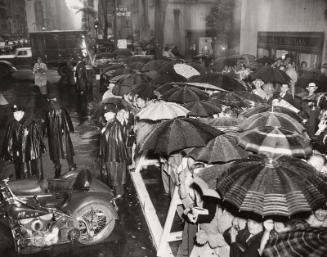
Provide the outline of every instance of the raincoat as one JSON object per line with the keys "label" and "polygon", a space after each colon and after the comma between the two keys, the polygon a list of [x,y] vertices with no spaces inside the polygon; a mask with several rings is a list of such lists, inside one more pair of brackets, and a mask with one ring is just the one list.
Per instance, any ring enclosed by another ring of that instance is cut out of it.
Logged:
{"label": "raincoat", "polygon": [[[34,175],[41,177],[43,173],[42,166],[40,171],[32,170],[31,162],[38,159],[42,157],[42,154],[46,152],[46,148],[42,138],[39,127],[35,121],[30,121],[23,119],[19,122],[14,119],[9,123],[6,131],[2,149],[1,154],[1,159],[8,161],[14,161],[16,170],[16,177],[20,178],[23,177],[28,177]],[[21,170],[17,170],[19,166]],[[25,174],[21,174],[22,171]]]}
{"label": "raincoat", "polygon": [[70,132],[74,132],[74,128],[70,117],[66,109],[61,106],[56,100],[50,100],[49,108],[49,112],[47,114],[47,121],[46,119],[47,127],[47,131],[49,148],[49,152],[50,158],[53,162],[57,163],[61,159],[72,159],[74,155],[74,150],[70,135]]}
{"label": "raincoat", "polygon": [[120,122],[116,119],[112,120],[114,121],[110,121],[102,128],[100,136],[99,156],[101,161],[101,174],[107,176],[107,180],[108,184],[114,187],[118,187],[124,185],[126,181],[126,170],[127,166],[128,154],[125,142],[125,136],[123,127]]}

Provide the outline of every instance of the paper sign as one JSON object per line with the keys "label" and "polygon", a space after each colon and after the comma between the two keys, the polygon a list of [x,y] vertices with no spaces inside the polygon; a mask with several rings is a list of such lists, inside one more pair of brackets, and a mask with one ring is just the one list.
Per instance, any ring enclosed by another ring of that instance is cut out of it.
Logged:
{"label": "paper sign", "polygon": [[126,49],[127,47],[127,40],[125,39],[118,39],[117,42],[117,47],[120,49]]}

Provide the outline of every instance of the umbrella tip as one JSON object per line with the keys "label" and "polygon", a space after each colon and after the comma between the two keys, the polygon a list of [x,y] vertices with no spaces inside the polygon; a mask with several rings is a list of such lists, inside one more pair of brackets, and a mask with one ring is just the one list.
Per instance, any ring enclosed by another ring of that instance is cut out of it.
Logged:
{"label": "umbrella tip", "polygon": [[273,158],[269,157],[267,158],[265,158],[265,166],[270,168],[274,168],[276,163],[277,163]]}

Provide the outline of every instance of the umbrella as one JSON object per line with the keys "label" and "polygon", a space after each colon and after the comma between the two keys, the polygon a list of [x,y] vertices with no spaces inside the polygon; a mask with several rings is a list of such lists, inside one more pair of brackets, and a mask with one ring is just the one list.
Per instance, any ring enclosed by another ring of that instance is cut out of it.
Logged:
{"label": "umbrella", "polygon": [[208,83],[229,91],[243,91],[247,90],[245,86],[237,80],[234,78],[225,74],[219,73],[208,73],[210,74],[200,75],[194,76],[188,79],[188,82],[197,82]]}
{"label": "umbrella", "polygon": [[199,89],[207,89],[217,91],[227,91],[223,89],[207,83],[193,82],[178,82],[174,81],[176,82],[172,82],[164,84],[159,86],[156,90],[162,93],[174,87],[188,86],[191,87]]}
{"label": "umbrella", "polygon": [[162,99],[172,102],[183,103],[191,102],[199,100],[208,100],[209,96],[204,92],[202,90],[185,86],[181,86],[183,87],[174,87],[167,91],[162,94]]}
{"label": "umbrella", "polygon": [[178,104],[173,102],[167,102],[159,100],[160,101],[155,101],[149,104],[136,115],[139,119],[144,120],[150,120],[154,121],[163,120],[168,120],[173,119],[177,117],[186,117],[189,112],[189,110]]}
{"label": "umbrella", "polygon": [[194,119],[188,118],[177,118],[163,122],[147,136],[143,143],[139,145],[141,151],[152,150],[156,153],[165,155],[169,155],[174,152],[187,148],[194,147],[204,146],[213,138],[221,134],[222,132],[208,125],[202,123]]}
{"label": "umbrella", "polygon": [[[240,116],[247,118],[255,114],[256,114],[273,110],[272,109],[272,106],[267,104],[262,104],[264,105],[259,105],[257,106],[246,110],[241,113]],[[302,118],[294,112],[286,108],[279,106],[274,106],[273,109],[274,113],[275,112],[283,113],[288,115],[292,118],[298,121],[298,122],[302,122]]]}
{"label": "umbrella", "polygon": [[144,99],[156,99],[156,95],[154,94],[152,86],[148,84],[139,84],[141,85],[137,85],[134,89],[131,90],[131,94],[132,93],[139,96]]}
{"label": "umbrella", "polygon": [[294,257],[318,257],[327,256],[327,228],[322,227],[318,228],[308,227],[306,228],[293,230],[277,234],[270,238],[263,252],[262,256],[269,257],[281,256]]}
{"label": "umbrella", "polygon": [[162,85],[166,83],[175,82],[184,82],[188,80],[184,77],[175,73],[169,73],[167,74],[161,74],[155,78],[153,79],[152,84],[156,86],[158,86]]}
{"label": "umbrella", "polygon": [[244,120],[242,122],[239,126],[242,130],[246,130],[253,129],[257,127],[268,126],[279,127],[302,134],[305,130],[302,124],[301,124],[296,120],[292,118],[288,115],[283,113],[277,112],[264,112],[256,114],[255,114]]}
{"label": "umbrella", "polygon": [[219,92],[212,94],[210,97],[210,102],[211,102],[217,105],[224,105],[233,107],[238,108],[248,107],[248,103],[244,101],[244,99],[233,92]]}
{"label": "umbrella", "polygon": [[289,131],[285,129],[276,127],[265,126],[263,127],[258,127],[248,131],[241,133],[239,137],[239,144],[247,150],[267,155],[267,156],[271,157],[283,155],[287,155],[299,157],[309,157],[312,153],[312,149],[309,140],[302,136],[292,131]]}
{"label": "umbrella", "polygon": [[247,158],[248,153],[237,145],[237,140],[233,137],[229,135],[223,134],[218,136],[210,141],[208,143],[205,147],[198,148],[194,148],[194,149],[187,153],[187,155],[198,161],[201,161],[209,164],[214,163],[222,162],[224,163],[239,159]]}
{"label": "umbrella", "polygon": [[176,73],[188,79],[189,78],[193,76],[200,75],[200,74],[196,69],[191,66],[186,64],[178,63],[179,64],[175,64],[173,67]]}
{"label": "umbrella", "polygon": [[216,86],[212,85],[208,83],[194,82],[187,82],[186,84],[190,86],[196,87],[198,88],[211,90],[218,91],[227,91],[223,89]]}
{"label": "umbrella", "polygon": [[220,112],[221,112],[221,108],[220,108],[213,104],[209,102],[203,101],[196,101],[192,102],[189,102],[185,104],[184,103],[184,107],[188,109],[191,112],[187,115],[191,116],[206,117],[207,117],[211,116]]}
{"label": "umbrella", "polygon": [[116,81],[117,84],[131,87],[131,88],[135,88],[137,85],[141,84],[145,84],[150,83],[151,79],[146,75],[141,73],[136,73],[134,74],[126,74],[126,76],[122,76],[121,78]]}
{"label": "umbrella", "polygon": [[122,96],[126,95],[130,93],[132,89],[130,86],[122,85],[115,85],[112,90],[112,93],[117,96]]}
{"label": "umbrella", "polygon": [[235,131],[239,130],[238,126],[239,122],[239,119],[230,117],[219,117],[217,118],[199,118],[198,120],[204,123],[214,127],[220,130],[225,131]]}
{"label": "umbrella", "polygon": [[144,64],[143,62],[138,62],[134,61],[136,62],[131,62],[127,64],[127,67],[131,69],[140,71],[142,68]]}
{"label": "umbrella", "polygon": [[273,68],[269,66],[264,66],[257,71],[251,75],[252,80],[259,79],[263,80],[266,83],[281,83],[281,84],[290,82],[290,78],[285,72],[275,68]]}
{"label": "umbrella", "polygon": [[149,71],[154,70],[160,73],[164,73],[168,72],[173,71],[173,64],[171,61],[167,60],[151,60],[145,64],[142,68],[141,71]]}
{"label": "umbrella", "polygon": [[120,69],[124,68],[125,67],[124,64],[118,63],[115,63],[111,64],[105,68],[101,70],[101,74],[104,74],[108,76],[111,76],[114,71]]}
{"label": "umbrella", "polygon": [[217,190],[222,197],[223,201],[230,203],[240,211],[249,212],[254,212],[262,217],[266,216],[284,216],[289,217],[298,213],[306,212],[310,212],[326,203],[327,186],[324,180],[311,165],[300,159],[286,156],[282,156],[274,160],[270,159],[260,158],[235,161],[217,180]]}

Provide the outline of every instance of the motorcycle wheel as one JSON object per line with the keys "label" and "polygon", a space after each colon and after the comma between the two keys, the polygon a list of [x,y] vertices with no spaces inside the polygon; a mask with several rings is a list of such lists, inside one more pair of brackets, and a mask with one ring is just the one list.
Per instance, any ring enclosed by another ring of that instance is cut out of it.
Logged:
{"label": "motorcycle wheel", "polygon": [[81,207],[76,209],[73,213],[74,223],[75,221],[75,227],[79,229],[80,233],[79,240],[78,238],[79,243],[86,245],[91,245],[96,244],[102,242],[109,237],[113,230],[115,226],[116,221],[111,208],[108,203],[104,201],[98,200],[98,201],[90,203]]}

